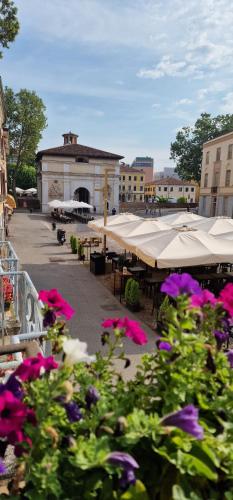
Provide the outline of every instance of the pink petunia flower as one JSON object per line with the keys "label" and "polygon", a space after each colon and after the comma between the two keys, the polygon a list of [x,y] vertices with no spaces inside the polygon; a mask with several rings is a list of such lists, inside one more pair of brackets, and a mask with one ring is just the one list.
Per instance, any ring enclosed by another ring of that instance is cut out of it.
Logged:
{"label": "pink petunia flower", "polygon": [[228,283],[221,291],[219,297],[220,300],[223,304],[223,308],[228,312],[230,316],[233,316],[233,285],[232,283]]}
{"label": "pink petunia flower", "polygon": [[137,321],[131,320],[129,318],[125,317],[126,318],[109,318],[105,320],[102,324],[103,327],[106,328],[120,329],[124,331],[125,336],[126,336],[132,339],[135,344],[141,345],[146,344],[148,341],[147,337],[145,333],[142,329]]}
{"label": "pink petunia flower", "polygon": [[191,296],[191,306],[194,307],[202,307],[207,304],[209,304],[213,306],[217,303],[217,299],[215,297],[213,293],[212,294],[209,290],[203,289],[200,294],[195,294]]}
{"label": "pink petunia flower", "polygon": [[27,418],[28,410],[25,404],[18,399],[9,391],[4,391],[0,396],[0,437],[8,437],[11,433],[20,431],[23,425]]}
{"label": "pink petunia flower", "polygon": [[45,357],[39,352],[36,357],[26,358],[21,365],[16,369],[15,374],[17,376],[23,381],[35,380],[44,372],[48,372],[54,369],[58,368],[58,363],[54,360],[53,356]]}
{"label": "pink petunia flower", "polygon": [[41,290],[39,293],[38,298],[43,302],[48,305],[48,307],[54,310],[56,314],[57,315],[61,315],[65,316],[67,320],[71,319],[72,317],[75,313],[74,309],[68,304],[58,292],[57,289],[53,289],[49,290]]}

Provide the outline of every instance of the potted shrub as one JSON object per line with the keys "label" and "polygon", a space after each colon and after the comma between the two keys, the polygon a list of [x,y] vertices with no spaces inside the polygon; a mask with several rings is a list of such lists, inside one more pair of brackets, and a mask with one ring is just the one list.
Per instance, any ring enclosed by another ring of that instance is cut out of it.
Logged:
{"label": "potted shrub", "polygon": [[3,288],[4,306],[5,311],[9,310],[10,308],[10,306],[13,300],[13,286],[11,282],[10,281],[9,277],[5,276],[2,278]]}
{"label": "potted shrub", "polygon": [[77,243],[77,238],[73,236],[73,237],[71,241],[71,246],[72,252],[73,254],[77,254],[78,250]]}
{"label": "potted shrub", "polygon": [[78,258],[80,261],[84,261],[85,260],[84,249],[83,245],[79,239],[78,241],[77,251],[78,253]]}
{"label": "potted shrub", "polygon": [[126,282],[125,295],[126,305],[131,311],[136,312],[140,310],[140,297],[139,284],[135,279],[131,278]]}

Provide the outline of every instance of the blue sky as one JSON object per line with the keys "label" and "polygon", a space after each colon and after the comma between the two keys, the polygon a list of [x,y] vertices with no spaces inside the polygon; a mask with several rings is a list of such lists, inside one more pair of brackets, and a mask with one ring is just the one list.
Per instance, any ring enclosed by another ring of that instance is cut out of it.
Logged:
{"label": "blue sky", "polygon": [[233,112],[232,66],[233,46],[233,3],[225,0],[165,0],[15,0],[21,25],[20,33],[1,61],[1,73],[4,85],[12,86],[16,91],[24,87],[35,91],[42,97],[47,108],[48,126],[43,135],[39,149],[62,144],[62,133],[71,130],[79,134],[79,143],[84,144],[124,155],[127,162],[131,162],[135,156],[153,156],[158,170],[170,165],[169,156],[170,143],[175,137],[177,130],[183,126],[192,125],[201,112],[207,111],[215,114]]}

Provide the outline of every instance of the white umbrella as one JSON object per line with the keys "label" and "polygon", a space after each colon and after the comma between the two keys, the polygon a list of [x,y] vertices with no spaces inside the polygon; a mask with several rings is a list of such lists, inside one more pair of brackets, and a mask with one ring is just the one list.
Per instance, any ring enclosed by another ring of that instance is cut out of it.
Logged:
{"label": "white umbrella", "polygon": [[21,194],[25,192],[24,191],[22,188],[18,187],[17,186],[15,190],[17,194]]}
{"label": "white umbrella", "polygon": [[233,241],[233,229],[232,232],[227,232],[222,234],[216,235],[216,239],[220,240],[224,240]]}
{"label": "white umbrella", "polygon": [[205,218],[199,221],[193,222],[189,225],[189,227],[193,227],[206,232],[209,234],[214,235],[221,235],[225,233],[232,232],[233,232],[233,219],[225,217],[213,217],[209,218]]}
{"label": "white umbrella", "polygon": [[25,193],[30,193],[28,194],[32,193],[30,194],[36,194],[37,193],[37,189],[35,188],[30,188],[26,190],[25,189]]}
{"label": "white umbrella", "polygon": [[[129,251],[134,252],[134,246],[133,242],[135,237],[139,237],[146,236],[147,238],[151,237],[152,238],[154,234],[163,231],[169,230],[170,226],[159,219],[140,219],[133,221],[127,222],[123,224],[119,224],[110,226],[105,226],[104,232],[114,240],[118,242],[121,246]],[[125,238],[127,238],[127,244],[126,242]]]}
{"label": "white umbrella", "polygon": [[49,207],[52,208],[62,208],[62,202],[58,200],[53,200],[50,202],[48,202]]}
{"label": "white umbrella", "polygon": [[81,208],[86,208],[93,209],[93,206],[87,203],[80,201],[82,202],[78,202],[81,204]]}
{"label": "white umbrella", "polygon": [[[105,226],[105,228],[108,227],[118,224],[129,222],[136,220],[141,220],[143,219],[130,213],[121,213],[123,214],[118,214],[113,216],[109,216],[107,219],[107,226]],[[103,232],[104,228],[104,222],[104,218],[100,218],[93,221],[88,222],[88,226],[95,231],[99,232]]]}
{"label": "white umbrella", "polygon": [[203,217],[200,216],[196,214],[194,214],[190,212],[177,212],[177,213],[164,216],[160,217],[161,220],[170,225],[173,226],[184,224],[195,221],[203,220]]}
{"label": "white umbrella", "polygon": [[67,200],[69,201],[63,201],[62,203],[62,207],[60,208],[73,209],[82,208],[81,202],[74,200]]}
{"label": "white umbrella", "polygon": [[226,262],[233,263],[233,250],[232,243],[210,235],[202,231],[191,229],[173,228],[168,231],[164,231],[156,234],[151,238],[139,237],[135,238],[134,243],[136,247],[136,255],[149,265],[154,267],[157,263],[157,268],[183,267],[190,266],[214,264]]}

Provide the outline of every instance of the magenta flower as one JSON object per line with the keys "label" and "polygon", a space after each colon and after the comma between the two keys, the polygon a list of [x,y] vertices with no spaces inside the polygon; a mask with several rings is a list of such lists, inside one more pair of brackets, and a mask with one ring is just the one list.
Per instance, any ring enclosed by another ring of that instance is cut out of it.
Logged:
{"label": "magenta flower", "polygon": [[123,472],[119,482],[120,484],[121,489],[126,490],[130,485],[134,485],[136,481],[135,470],[135,469],[140,468],[138,464],[132,456],[127,453],[121,452],[113,452],[108,455],[107,459],[110,464],[123,468]]}
{"label": "magenta flower", "polygon": [[165,341],[160,341],[159,339],[157,346],[158,344],[158,349],[160,350],[171,351],[172,349],[172,348],[171,344]]}
{"label": "magenta flower", "polygon": [[0,458],[0,475],[6,473],[6,468],[2,460]]}
{"label": "magenta flower", "polygon": [[198,439],[203,439],[203,429],[198,423],[198,409],[191,404],[183,408],[183,409],[173,413],[163,418],[161,422],[162,425],[170,427],[170,426],[179,428],[185,432],[190,434]]}
{"label": "magenta flower", "polygon": [[26,443],[27,447],[32,447],[32,440],[27,436],[26,436],[22,430],[12,432],[8,437],[8,443],[14,446],[14,453],[16,457],[21,457],[24,452],[26,448],[24,446]]}
{"label": "magenta flower", "polygon": [[24,423],[27,418],[28,410],[25,404],[18,399],[9,391],[4,391],[0,396],[0,437],[7,437],[10,433],[20,431]]}
{"label": "magenta flower", "polygon": [[54,369],[58,368],[58,363],[54,360],[53,356],[43,357],[41,353],[38,353],[36,357],[26,358],[21,365],[16,369],[15,374],[17,376],[23,381],[35,380],[36,379],[45,372],[49,372]]}
{"label": "magenta flower", "polygon": [[220,301],[223,303],[223,308],[227,311],[230,316],[233,316],[233,285],[232,283],[228,283],[221,291],[219,297]]}
{"label": "magenta flower", "polygon": [[217,303],[217,299],[215,297],[213,293],[212,294],[209,290],[203,289],[200,294],[195,294],[191,296],[191,306],[200,308],[207,304],[209,304],[212,306],[213,306]]}
{"label": "magenta flower", "polygon": [[173,273],[165,280],[161,287],[161,291],[174,298],[178,296],[183,294],[188,295],[197,294],[201,293],[201,289],[197,281],[192,278],[189,274],[185,273],[181,274]]}
{"label": "magenta flower", "polygon": [[125,317],[126,318],[109,318],[105,320],[102,324],[103,328],[107,328],[109,327],[115,329],[117,328],[123,331],[125,336],[126,336],[132,339],[134,343],[141,345],[146,344],[148,341],[147,337],[145,333],[141,328],[138,322]]}
{"label": "magenta flower", "polygon": [[226,354],[231,368],[233,368],[233,350],[229,350]]}
{"label": "magenta flower", "polygon": [[73,316],[75,312],[73,308],[68,304],[58,292],[57,289],[52,289],[50,290],[41,290],[38,297],[41,301],[48,305],[48,307],[55,311],[56,315],[61,315],[65,316],[68,321]]}

